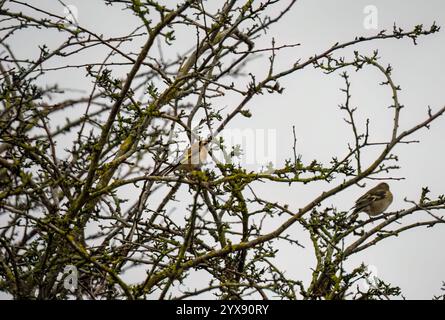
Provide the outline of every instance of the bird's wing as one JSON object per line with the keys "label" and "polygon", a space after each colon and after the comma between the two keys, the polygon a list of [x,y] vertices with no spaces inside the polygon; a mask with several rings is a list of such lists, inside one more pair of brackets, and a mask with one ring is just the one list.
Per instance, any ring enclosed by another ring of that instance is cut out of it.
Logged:
{"label": "bird's wing", "polygon": [[352,208],[360,209],[360,210],[364,208],[371,203],[380,200],[384,199],[386,195],[386,191],[384,190],[370,190],[372,191],[366,193],[358,199],[357,200],[354,207]]}

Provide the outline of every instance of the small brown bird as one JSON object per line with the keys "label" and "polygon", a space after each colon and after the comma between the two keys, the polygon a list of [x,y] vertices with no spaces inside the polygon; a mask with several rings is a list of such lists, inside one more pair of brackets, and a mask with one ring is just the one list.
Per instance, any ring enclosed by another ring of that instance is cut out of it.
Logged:
{"label": "small brown bird", "polygon": [[353,214],[357,214],[361,212],[364,212],[371,216],[374,216],[383,213],[391,204],[393,200],[393,196],[391,192],[387,183],[381,183],[371,189],[358,199],[355,204]]}
{"label": "small brown bird", "polygon": [[206,161],[207,160],[208,152],[206,145],[206,141],[200,140],[187,149],[178,159],[175,164],[170,166],[166,168],[160,172],[161,175],[165,175],[170,173],[176,170],[190,172],[194,170],[199,170]]}

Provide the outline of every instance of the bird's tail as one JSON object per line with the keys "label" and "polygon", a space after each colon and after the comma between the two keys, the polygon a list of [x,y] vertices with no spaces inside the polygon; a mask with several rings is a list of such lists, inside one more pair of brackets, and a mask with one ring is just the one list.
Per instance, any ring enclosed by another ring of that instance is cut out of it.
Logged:
{"label": "bird's tail", "polygon": [[354,206],[349,210],[351,211],[352,209],[352,213],[351,214],[353,215],[358,214],[361,210],[363,208],[356,207],[358,206]]}

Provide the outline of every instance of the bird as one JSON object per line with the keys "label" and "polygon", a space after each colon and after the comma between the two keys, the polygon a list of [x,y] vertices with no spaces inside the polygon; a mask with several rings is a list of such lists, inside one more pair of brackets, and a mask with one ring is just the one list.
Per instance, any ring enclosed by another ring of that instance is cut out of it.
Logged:
{"label": "bird", "polygon": [[208,151],[206,146],[207,142],[203,140],[199,140],[193,144],[176,160],[174,164],[167,167],[160,172],[160,175],[166,175],[176,170],[186,172],[190,172],[194,170],[199,170],[206,161],[208,155]]}
{"label": "bird", "polygon": [[371,189],[358,199],[357,200],[354,207],[350,208],[354,210],[352,215],[357,215],[361,212],[365,212],[370,216],[375,216],[380,214],[384,212],[391,204],[393,200],[393,196],[387,183],[383,182]]}

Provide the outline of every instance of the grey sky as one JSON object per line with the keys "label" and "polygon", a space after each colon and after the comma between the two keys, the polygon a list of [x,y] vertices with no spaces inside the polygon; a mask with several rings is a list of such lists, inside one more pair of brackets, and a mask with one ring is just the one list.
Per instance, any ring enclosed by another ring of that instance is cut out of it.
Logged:
{"label": "grey sky", "polygon": [[[285,89],[282,95],[261,95],[248,105],[253,115],[250,119],[234,119],[229,128],[252,128],[277,130],[277,166],[283,165],[283,160],[292,156],[292,126],[295,125],[297,137],[297,151],[306,163],[316,158],[326,163],[335,155],[342,158],[347,152],[347,143],[352,141],[351,130],[343,120],[344,115],[337,106],[345,101],[341,89],[345,84],[337,73],[327,75],[310,67],[279,81]],[[277,70],[291,66],[294,62],[325,50],[335,43],[351,40],[356,36],[372,35],[382,29],[391,29],[395,21],[398,26],[408,29],[418,24],[430,25],[434,20],[440,26],[445,26],[445,2],[441,0],[379,1],[345,0],[336,1],[300,0],[295,7],[258,42],[257,47],[269,47],[273,36],[277,45],[300,43],[298,47],[281,50],[277,58]],[[417,47],[409,40],[380,40],[359,45],[340,52],[350,58],[354,49],[366,54],[378,48],[381,63],[393,65],[393,79],[401,86],[400,99],[405,106],[401,119],[401,131],[426,118],[428,105],[435,109],[445,105],[445,28],[437,34],[419,38]],[[407,298],[428,299],[440,292],[441,284],[445,279],[445,227],[438,226],[432,229],[416,229],[382,242],[378,245],[352,257],[346,267],[351,268],[363,262],[376,267],[382,279],[400,287]],[[445,118],[440,118],[432,124],[430,131],[423,130],[412,137],[422,143],[399,146],[396,150],[402,168],[390,175],[407,179],[399,181],[388,181],[396,198],[389,210],[399,210],[410,206],[404,199],[418,200],[422,186],[429,186],[432,197],[445,193],[444,147],[445,129]],[[370,133],[372,141],[381,141],[389,137],[392,121],[392,110],[386,107],[392,102],[389,88],[378,85],[384,80],[381,74],[369,67],[357,73],[349,69],[353,105],[358,107],[359,128],[363,130],[366,117],[371,118]],[[121,9],[106,6],[99,0],[71,0],[64,3],[77,6],[79,23],[99,34],[111,36],[124,35],[138,25],[138,20]],[[325,183],[315,183],[306,186],[267,184],[258,185],[258,193],[271,200],[287,204],[295,211],[331,186]],[[280,250],[276,263],[289,275],[307,281],[315,261],[312,252],[294,246],[290,247],[277,242]],[[54,46],[62,40],[56,33],[35,32],[18,33],[10,44],[17,49],[21,57],[38,55],[37,45],[47,43]],[[85,90],[91,87],[91,82],[83,77],[81,71],[72,68],[69,73],[65,71],[48,75],[47,82],[58,82],[64,87]],[[346,211],[365,190],[355,186],[324,202],[323,206],[334,205]],[[378,10],[378,30],[365,30],[363,8],[373,4]],[[171,56],[190,47],[192,40],[189,35],[177,34],[177,43],[164,55]],[[63,16],[63,7],[54,0],[34,0],[27,1],[49,9]],[[259,76],[265,74],[268,55],[249,64],[249,71]],[[108,52],[102,49],[89,51],[85,59],[101,61]],[[236,105],[240,98],[229,95],[221,103],[220,107]],[[367,152],[365,161],[369,164],[380,149],[376,147],[375,152]],[[206,278],[194,275],[190,281],[201,282]],[[302,233],[298,227],[292,227],[287,233]],[[135,53],[141,44],[136,42],[130,45]],[[301,235],[301,242],[310,246],[305,235]],[[129,70],[128,66],[120,68],[122,76]],[[63,123],[66,114],[52,124]],[[378,182],[368,180],[367,189]],[[127,276],[137,281],[138,273]],[[190,195],[182,191],[183,199],[189,199]],[[63,149],[63,142],[58,148]]]}

